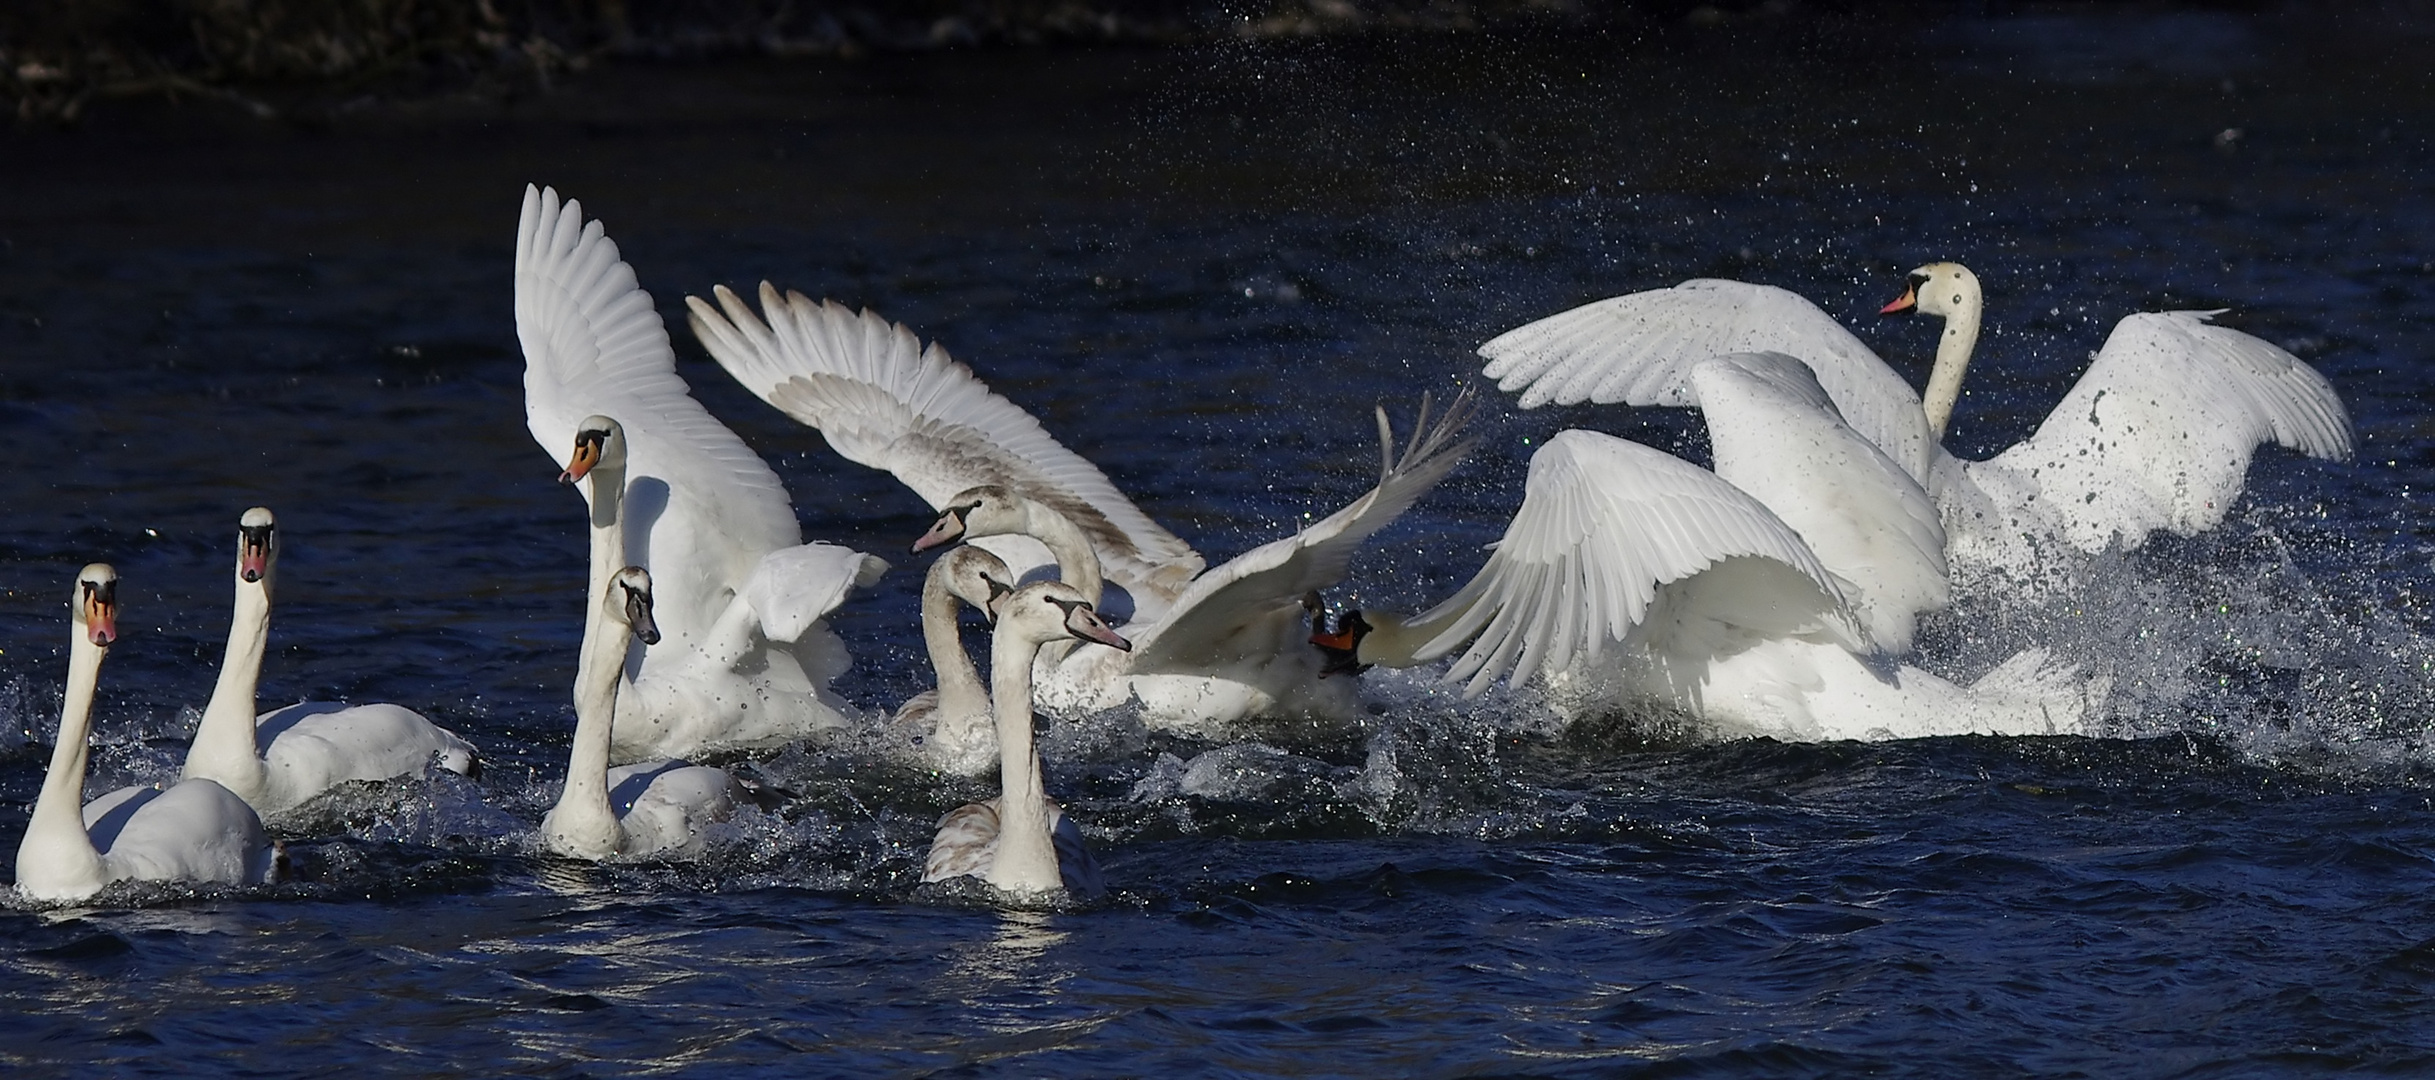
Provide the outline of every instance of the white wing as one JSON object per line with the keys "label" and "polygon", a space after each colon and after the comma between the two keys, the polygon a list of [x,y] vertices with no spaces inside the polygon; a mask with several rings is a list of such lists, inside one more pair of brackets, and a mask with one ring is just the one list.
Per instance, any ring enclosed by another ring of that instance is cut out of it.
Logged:
{"label": "white wing", "polygon": [[1218,567],[1194,582],[1162,619],[1136,636],[1128,668],[1134,672],[1204,673],[1246,658],[1243,653],[1265,637],[1243,632],[1265,620],[1282,617],[1299,626],[1305,594],[1340,581],[1355,550],[1426,494],[1466,456],[1475,443],[1461,437],[1475,410],[1468,389],[1432,424],[1425,398],[1412,438],[1399,456],[1384,408],[1376,413],[1382,445],[1380,483],[1352,503],[1292,536],[1258,547]]}
{"label": "white wing", "polygon": [[772,641],[793,642],[820,619],[837,609],[853,589],[871,587],[890,567],[885,560],[836,545],[813,543],[773,551],[762,558],[744,584],[742,593],[760,622],[763,634]]}
{"label": "white wing", "polygon": [[1696,404],[1689,385],[1692,366],[1709,357],[1737,352],[1780,352],[1809,366],[1850,425],[1917,479],[1925,480],[1931,447],[1917,392],[1861,342],[1805,298],[1777,287],[1701,278],[1673,287],[1601,300],[1516,328],[1479,346],[1478,354],[1489,361],[1482,371],[1507,392],[1521,390],[1520,407],[1584,402],[1677,406]]}
{"label": "white wing", "polygon": [[938,510],[967,487],[999,484],[1066,514],[1092,539],[1107,576],[1131,590],[1171,599],[1205,566],[1201,557],[1135,507],[1098,468],[1055,441],[1031,415],[990,389],[935,342],[925,349],[912,331],[876,315],[778,290],[764,282],[759,293],[766,325],[730,289],[714,289],[719,307],[689,296],[692,328],[713,357],[749,390],[794,418],[817,429],[838,453],[860,464],[889,471]]}
{"label": "white wing", "polygon": [[1781,353],[1751,353],[1714,358],[1694,365],[1691,380],[1710,432],[1716,474],[1762,503],[1796,531],[1843,588],[1876,648],[1891,654],[1909,651],[1916,614],[1944,607],[1950,600],[1943,529],[1935,503],[1916,481],[1843,419],[1808,367]]}
{"label": "white wing", "polygon": [[1777,574],[1735,575],[1766,579],[1766,586],[1712,591],[1764,609],[1769,622],[1827,633],[1849,647],[1860,647],[1859,633],[1833,580],[1797,534],[1760,503],[1714,474],[1656,449],[1594,432],[1571,430],[1558,433],[1531,459],[1523,504],[1485,566],[1454,597],[1407,622],[1406,628],[1435,635],[1414,654],[1425,661],[1470,644],[1446,677],[1471,679],[1466,692],[1476,694],[1509,671],[1515,684],[1579,658],[1595,662],[1606,646],[1627,641],[1646,616],[1661,587],[1717,569],[1731,574],[1753,560],[1776,564]]}
{"label": "white wing", "polygon": [[[2345,460],[2353,453],[2352,425],[2338,396],[2322,376],[2286,351],[2255,337],[2205,322],[2212,312],[2137,313],[2120,321],[2086,372],[2031,438],[1986,463],[1964,466],[1974,473],[1990,468],[2027,478],[2048,516],[2074,546],[2097,552],[2116,542],[2135,547],[2157,528],[2189,535],[2218,525],[2240,493],[2255,448],[2269,441],[2318,458]],[[2012,486],[1985,481],[1990,492]]]}
{"label": "white wing", "polygon": [[617,419],[625,429],[628,447],[627,549],[630,557],[653,572],[658,618],[672,637],[707,629],[764,553],[801,542],[800,530],[779,480],[761,459],[699,404],[674,369],[674,354],[655,306],[598,221],[585,222],[579,203],[527,186],[519,228],[515,267],[516,321],[526,360],[525,382],[528,428],[553,461],[565,461],[579,421],[595,413]]}

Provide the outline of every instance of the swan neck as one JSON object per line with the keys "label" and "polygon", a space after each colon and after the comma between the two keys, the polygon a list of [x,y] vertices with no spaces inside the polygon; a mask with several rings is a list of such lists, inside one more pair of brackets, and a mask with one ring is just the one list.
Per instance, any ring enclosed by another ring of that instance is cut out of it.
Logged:
{"label": "swan neck", "polygon": [[267,567],[262,579],[253,583],[237,578],[229,637],[213,693],[204,710],[183,769],[183,777],[214,779],[250,803],[258,803],[264,791],[265,770],[257,742],[256,725],[259,676],[266,651],[273,579]]}
{"label": "swan neck", "polygon": [[1947,431],[1980,330],[1984,299],[1972,281],[1960,288],[1956,301],[1948,305],[1933,367],[1922,398],[1922,407],[1932,440],[1940,442]]}
{"label": "swan neck", "polygon": [[989,698],[978,668],[963,645],[957,621],[959,601],[949,589],[945,574],[935,569],[947,565],[944,560],[934,563],[934,571],[926,578],[921,599],[921,623],[924,642],[938,682],[937,716],[975,716],[989,708]]}
{"label": "swan neck", "polygon": [[625,621],[605,614],[607,588],[589,620],[578,666],[573,698],[576,721],[567,776],[559,799],[544,824],[544,841],[563,854],[597,858],[612,854],[622,846],[622,826],[609,804],[607,781],[616,702],[623,663],[632,633]]}
{"label": "swan neck", "polygon": [[1406,668],[1425,662],[1417,653],[1453,618],[1460,615],[1460,610],[1449,612],[1446,618],[1423,621],[1408,621],[1404,617],[1383,612],[1364,610],[1359,614],[1371,626],[1358,645],[1355,656],[1361,663],[1382,665],[1393,668]]}
{"label": "swan neck", "polygon": [[[625,555],[626,545],[621,522],[622,500],[626,484],[626,470],[622,463],[612,465],[605,462],[588,473],[585,482],[588,486],[590,568],[587,595],[597,601],[606,595],[610,579],[628,564]],[[591,624],[587,617],[586,638],[590,638]],[[595,617],[598,613],[599,604],[591,605]]]}
{"label": "swan neck", "polygon": [[991,885],[1011,893],[1039,894],[1061,887],[1040,766],[1032,735],[1031,668],[1040,646],[1010,635],[1002,628],[991,644],[993,712],[1001,760],[1000,828],[987,879]]}
{"label": "swan neck", "polygon": [[1025,500],[1026,531],[1050,550],[1058,562],[1061,580],[1077,589],[1095,606],[1102,601],[1103,575],[1100,559],[1088,538],[1074,521],[1063,513],[1035,501]]}
{"label": "swan neck", "polygon": [[17,879],[19,886],[39,898],[60,898],[91,894],[109,881],[100,853],[94,848],[81,816],[88,761],[92,708],[104,649],[87,641],[80,626],[72,644],[60,725],[51,759],[18,852]]}

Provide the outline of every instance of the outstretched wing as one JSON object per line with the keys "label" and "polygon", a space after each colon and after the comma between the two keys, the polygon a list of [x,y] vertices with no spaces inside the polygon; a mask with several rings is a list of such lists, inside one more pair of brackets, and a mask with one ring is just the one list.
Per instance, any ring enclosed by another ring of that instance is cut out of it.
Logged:
{"label": "outstretched wing", "polygon": [[1781,353],[1744,353],[1713,358],[1694,365],[1692,381],[1711,436],[1715,474],[1755,498],[1795,530],[1845,592],[1876,648],[1892,654],[1910,650],[1916,614],[1944,607],[1950,600],[1943,524],[1928,492],[1874,445],[1847,425],[1808,367]]}
{"label": "outstretched wing", "polygon": [[990,389],[935,342],[926,348],[910,330],[874,314],[779,291],[765,282],[759,293],[766,325],[728,288],[713,290],[719,306],[689,296],[692,328],[713,357],[750,391],[819,432],[839,454],[860,464],[889,471],[937,509],[964,489],[985,484],[1002,486],[1065,513],[1090,537],[1108,577],[1134,590],[1172,598],[1204,567],[1199,555],[1133,505],[1098,468],[1053,439],[1030,414]]}
{"label": "outstretched wing", "polygon": [[[596,414],[617,419],[626,431],[628,450],[629,551],[648,558],[657,589],[663,628],[675,632],[705,628],[763,553],[801,542],[800,528],[780,481],[761,459],[699,404],[674,369],[674,355],[657,310],[599,221],[585,222],[579,202],[560,200],[555,190],[526,188],[515,256],[515,315],[523,351],[528,429],[552,461],[565,462],[581,419]],[[664,497],[666,508],[653,515],[650,507]]]}
{"label": "outstretched wing", "polygon": [[1446,678],[1470,679],[1465,692],[1476,694],[1508,672],[1515,684],[1580,657],[1594,662],[1608,645],[1627,641],[1648,614],[1660,588],[1712,571],[1731,573],[1753,559],[1779,565],[1749,577],[1766,585],[1708,591],[1742,606],[1765,605],[1778,623],[1804,623],[1852,648],[1861,643],[1839,589],[1800,536],[1757,501],[1707,470],[1646,446],[1594,432],[1570,430],[1558,433],[1530,461],[1523,504],[1482,570],[1453,597],[1405,623],[1407,631],[1431,635],[1413,655],[1422,662],[1465,648]]}
{"label": "outstretched wing", "polygon": [[1266,544],[1225,563],[1193,582],[1163,619],[1136,636],[1129,670],[1136,672],[1203,673],[1243,657],[1261,636],[1250,629],[1279,616],[1300,627],[1302,597],[1341,580],[1355,551],[1428,492],[1467,455],[1476,443],[1462,436],[1475,411],[1475,398],[1466,388],[1433,423],[1425,396],[1412,437],[1399,455],[1384,408],[1377,410],[1383,468],[1377,485],[1352,503],[1290,537]]}
{"label": "outstretched wing", "polygon": [[1520,407],[1584,402],[1676,406],[1697,404],[1689,384],[1692,366],[1712,356],[1745,352],[1776,352],[1791,355],[1810,367],[1849,425],[1920,481],[1926,480],[1931,445],[1917,392],[1865,345],[1805,298],[1781,288],[1726,280],[1698,279],[1676,286],[1597,301],[1508,331],[1479,347],[1478,354],[1489,361],[1482,371],[1505,391],[1521,391]]}
{"label": "outstretched wing", "polygon": [[2320,374],[2282,348],[2245,333],[2206,323],[2213,312],[2136,313],[2120,321],[2083,376],[2031,438],[1977,468],[1995,467],[2028,478],[2071,544],[2097,552],[2117,541],[2134,548],[2157,528],[2190,535],[2219,524],[2241,491],[2255,449],[2268,441],[2321,459],[2345,460],[2354,452],[2352,426],[2339,396]]}

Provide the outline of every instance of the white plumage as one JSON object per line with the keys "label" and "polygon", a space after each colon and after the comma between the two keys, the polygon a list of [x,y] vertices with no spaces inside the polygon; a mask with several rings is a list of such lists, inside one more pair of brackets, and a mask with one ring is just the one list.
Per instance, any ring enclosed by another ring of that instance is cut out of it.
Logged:
{"label": "white plumage", "polygon": [[[1467,395],[1432,423],[1424,412],[1412,440],[1398,451],[1381,410],[1382,466],[1380,484],[1351,504],[1301,531],[1202,572],[1203,560],[1131,505],[1094,466],[1052,441],[1032,418],[982,385],[967,368],[878,316],[762,286],[763,323],[734,294],[721,288],[718,307],[690,298],[693,328],[715,359],[773,405],[818,429],[848,458],[889,470],[944,513],[916,550],[967,538],[986,545],[1013,535],[1036,537],[1063,577],[1096,602],[1102,580],[1127,594],[1105,606],[1130,609],[1131,654],[1052,648],[1044,652],[1035,693],[1041,706],[1085,712],[1141,701],[1146,722],[1197,731],[1265,715],[1355,716],[1358,705],[1346,681],[1321,679],[1321,656],[1308,646],[1303,597],[1340,579],[1353,552],[1443,478],[1471,447],[1459,437],[1469,415]],[[1025,570],[1023,548],[1007,559],[1019,577]]]}
{"label": "white plumage", "polygon": [[528,428],[552,457],[569,453],[587,416],[612,417],[622,425],[626,470],[607,491],[598,481],[584,488],[596,529],[615,528],[621,549],[610,570],[631,562],[652,570],[666,643],[634,659],[619,707],[614,754],[624,760],[697,753],[709,748],[771,746],[840,725],[851,708],[826,687],[850,662],[843,643],[819,621],[856,584],[866,583],[886,564],[831,545],[804,545],[788,497],[765,463],[695,401],[674,369],[674,356],[658,313],[598,221],[585,222],[579,204],[528,186],[519,227],[515,272],[517,328],[524,351]]}
{"label": "white plumage", "polygon": [[1712,279],[1595,302],[1515,329],[1480,346],[1487,375],[1521,394],[1521,406],[1588,401],[1656,405],[1694,404],[1691,374],[1699,360],[1747,350],[1784,351],[1808,365],[1847,421],[1933,494],[1947,533],[1953,570],[1972,579],[1986,573],[2034,584],[2053,584],[2070,553],[2136,547],[2159,528],[2187,535],[2218,525],[2240,492],[2254,448],[2269,441],[2319,458],[2346,459],[2352,451],[2351,425],[2338,396],[2318,372],[2269,342],[2206,322],[2209,312],[2138,313],[2122,319],[2075,386],[2032,437],[1986,463],[1955,460],[1939,444],[1978,333],[1982,298],[1975,276],[1956,264],[1938,263],[1912,273],[1918,309],[1946,319],[1927,402],[1872,352],[1808,301],[1783,289]]}
{"label": "white plumage", "polygon": [[17,889],[36,901],[70,901],[88,898],[113,881],[132,879],[247,885],[269,881],[276,855],[255,811],[230,790],[209,779],[187,779],[167,788],[129,787],[107,793],[80,807],[88,763],[93,701],[102,657],[115,638],[117,573],[106,564],[92,564],[81,570],[70,602],[73,632],[60,728],[50,763],[16,856]]}
{"label": "white plumage", "polygon": [[473,747],[454,733],[401,706],[384,703],[353,705],[305,701],[255,716],[258,689],[281,546],[274,515],[266,508],[254,507],[241,516],[230,636],[214,693],[204,709],[183,768],[184,778],[213,780],[237,794],[265,817],[275,817],[342,783],[423,775],[434,764],[462,774],[472,774],[478,761]]}

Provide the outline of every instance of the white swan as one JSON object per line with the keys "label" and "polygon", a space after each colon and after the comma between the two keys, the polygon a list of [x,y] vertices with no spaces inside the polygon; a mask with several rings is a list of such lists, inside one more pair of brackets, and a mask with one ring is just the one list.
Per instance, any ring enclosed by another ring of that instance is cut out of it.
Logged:
{"label": "white swan", "polygon": [[1715,433],[1716,473],[1636,443],[1578,429],[1557,434],[1531,458],[1523,503],[1484,567],[1456,595],[1412,619],[1356,610],[1313,642],[1333,651],[1336,669],[1372,663],[1408,666],[1463,651],[1447,674],[1476,696],[1502,675],[1519,684],[1547,671],[1558,707],[1572,714],[1650,699],[1688,711],[1722,734],[1821,739],[1961,734],[2041,734],[2081,732],[2103,696],[2103,683],[2083,685],[2036,650],[2019,655],[1967,689],[1887,657],[1907,647],[1915,614],[1943,604],[1942,531],[1926,493],[1868,440],[1844,424],[1807,367],[1779,353],[1710,358],[1692,374]]}
{"label": "white swan", "polygon": [[733,781],[724,771],[677,760],[653,761],[610,768],[611,731],[627,649],[636,639],[648,647],[662,639],[654,623],[653,578],[640,567],[627,567],[612,574],[588,612],[574,695],[576,724],[567,776],[560,798],[544,818],[540,830],[545,848],[559,855],[596,861],[612,857],[685,856],[698,852],[704,827],[733,814]]}
{"label": "white swan", "polygon": [[1061,889],[1080,898],[1103,892],[1101,876],[1076,827],[1045,794],[1032,730],[1031,673],[1034,659],[1044,645],[1063,640],[1104,644],[1120,651],[1132,646],[1108,627],[1078,590],[1061,582],[1045,581],[1026,585],[999,599],[991,649],[993,718],[1000,754],[1001,797],[952,810],[942,818],[921,878],[927,884],[961,876],[976,876],[1002,892],[1021,898],[1035,898]]}
{"label": "white swan", "polygon": [[921,622],[926,650],[937,678],[937,686],[906,701],[894,715],[894,723],[922,732],[922,756],[942,771],[978,776],[996,763],[998,750],[987,685],[960,638],[958,601],[989,614],[1000,597],[1013,590],[1013,576],[1002,560],[982,548],[967,545],[955,548],[935,561],[926,577],[921,599]]}
{"label": "white swan", "polygon": [[27,897],[44,902],[86,899],[118,879],[173,880],[238,885],[268,882],[276,856],[256,812],[228,789],[211,780],[189,779],[168,788],[130,787],[110,792],[80,807],[86,775],[93,704],[101,661],[115,637],[117,573],[107,564],[91,564],[81,570],[70,600],[72,631],[68,676],[58,740],[16,856],[16,884]]}
{"label": "white swan", "polygon": [[[1202,573],[1203,560],[1127,502],[1095,467],[1054,442],[1027,413],[995,394],[935,344],[925,350],[911,332],[867,311],[860,314],[762,285],[763,324],[732,291],[717,289],[718,308],[689,297],[693,328],[715,359],[764,400],[817,429],[849,459],[889,470],[942,512],[916,552],[963,540],[1037,539],[1064,579],[1097,604],[1106,584],[1109,607],[1129,607],[1133,652],[1045,649],[1036,703],[1061,711],[1106,709],[1139,699],[1146,723],[1195,731],[1258,716],[1307,715],[1341,719],[1357,715],[1358,703],[1346,681],[1321,679],[1322,657],[1307,646],[1303,597],[1340,579],[1352,553],[1438,482],[1472,446],[1459,435],[1471,412],[1467,393],[1433,423],[1424,408],[1411,441],[1398,452],[1381,409],[1382,469],[1379,485],[1340,511],[1300,531]],[[1025,574],[1021,550],[1008,563]]]}
{"label": "white swan", "polygon": [[401,705],[378,703],[351,706],[324,702],[302,702],[255,716],[256,694],[266,642],[280,546],[275,517],[269,509],[255,506],[241,515],[235,573],[235,599],[228,643],[213,695],[205,707],[183,767],[184,778],[214,780],[248,802],[262,816],[271,817],[302,804],[339,783],[421,775],[432,763],[467,776],[479,769],[475,749],[462,738]]}
{"label": "white swan", "polygon": [[[654,571],[664,644],[633,659],[619,709],[612,755],[618,760],[680,756],[715,747],[769,747],[843,724],[851,708],[826,685],[851,664],[842,642],[820,620],[849,587],[868,582],[886,563],[829,545],[804,545],[786,493],[769,467],[690,396],[653,303],[598,222],[585,222],[578,204],[528,186],[519,229],[515,268],[517,329],[524,350],[528,428],[553,457],[574,448],[566,480],[583,478],[591,460],[616,450],[617,481],[586,486],[595,532],[613,532],[622,552],[601,574],[633,562]],[[624,425],[615,448],[590,418],[614,417]]]}
{"label": "white swan", "polygon": [[2244,333],[2205,323],[2212,312],[2139,313],[2121,319],[2082,377],[2031,437],[1988,462],[1965,462],[1946,454],[1940,443],[1978,334],[1984,298],[1974,275],[1957,264],[1936,262],[1911,273],[1912,290],[1885,310],[1912,307],[1947,320],[1925,402],[1890,367],[1814,305],[1785,289],[1710,279],[1596,302],[1512,330],[1480,346],[1487,374],[1529,407],[1550,403],[1697,404],[1690,366],[1709,355],[1755,350],[1787,352],[1808,364],[1847,420],[1932,492],[1948,532],[1948,553],[1957,576],[2057,585],[2073,553],[2135,548],[2159,528],[2189,535],[2218,525],[2240,493],[2254,449],[2270,441],[2318,458],[2347,459],[2353,451],[2352,427],[2339,397],[2321,375],[2284,350]]}

